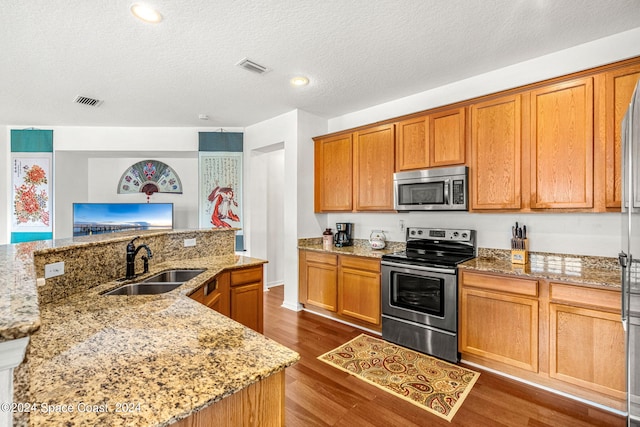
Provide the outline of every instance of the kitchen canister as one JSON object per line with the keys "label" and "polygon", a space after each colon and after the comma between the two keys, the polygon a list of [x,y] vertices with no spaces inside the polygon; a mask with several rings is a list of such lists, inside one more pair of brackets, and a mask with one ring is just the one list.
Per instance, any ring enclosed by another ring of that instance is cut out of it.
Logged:
{"label": "kitchen canister", "polygon": [[371,248],[376,250],[381,249],[383,249],[386,245],[386,237],[383,231],[381,230],[373,230],[370,236],[369,242],[371,246]]}
{"label": "kitchen canister", "polygon": [[331,228],[326,228],[324,232],[322,237],[323,241],[323,249],[329,251],[327,250],[331,250],[333,243],[333,234],[331,230]]}

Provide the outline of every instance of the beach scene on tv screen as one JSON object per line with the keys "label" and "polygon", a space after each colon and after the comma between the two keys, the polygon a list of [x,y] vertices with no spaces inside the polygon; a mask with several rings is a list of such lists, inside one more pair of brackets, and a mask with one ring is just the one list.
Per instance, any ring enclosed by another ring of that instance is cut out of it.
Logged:
{"label": "beach scene on tv screen", "polygon": [[173,229],[173,203],[154,203],[148,204],[144,203],[73,203],[73,236],[79,236],[137,230]]}

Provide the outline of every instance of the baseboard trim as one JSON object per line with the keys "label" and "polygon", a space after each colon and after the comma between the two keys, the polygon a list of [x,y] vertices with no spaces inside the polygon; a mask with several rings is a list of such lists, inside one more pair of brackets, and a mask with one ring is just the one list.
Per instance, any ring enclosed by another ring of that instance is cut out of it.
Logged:
{"label": "baseboard trim", "polygon": [[511,379],[518,382],[523,383],[536,388],[565,397],[618,415],[628,417],[628,413],[586,399],[558,390],[527,380],[487,367],[476,363],[461,359],[460,363],[481,369],[503,377]]}
{"label": "baseboard trim", "polygon": [[302,312],[303,311],[338,322],[339,323],[345,324],[364,331],[380,336],[382,335],[380,331],[376,331],[344,320],[333,317],[304,308],[302,308]]}

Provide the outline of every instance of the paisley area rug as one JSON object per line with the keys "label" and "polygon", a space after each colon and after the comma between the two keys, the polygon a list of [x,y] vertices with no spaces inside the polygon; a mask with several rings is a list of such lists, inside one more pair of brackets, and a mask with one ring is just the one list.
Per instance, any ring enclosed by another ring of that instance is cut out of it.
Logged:
{"label": "paisley area rug", "polygon": [[449,421],[452,419],[481,373],[473,371],[385,341],[363,334],[345,344],[318,357],[318,359],[361,379]]}

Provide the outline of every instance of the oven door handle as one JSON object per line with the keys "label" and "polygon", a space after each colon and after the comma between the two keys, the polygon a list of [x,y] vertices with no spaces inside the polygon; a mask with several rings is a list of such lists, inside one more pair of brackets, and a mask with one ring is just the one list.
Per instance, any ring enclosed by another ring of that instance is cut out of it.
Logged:
{"label": "oven door handle", "polygon": [[452,269],[433,267],[429,267],[399,263],[392,262],[383,260],[381,263],[382,266],[398,267],[401,268],[411,269],[429,272],[441,273],[448,274],[455,274],[457,269]]}

